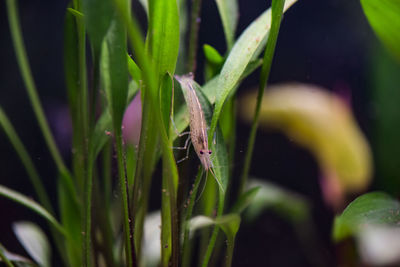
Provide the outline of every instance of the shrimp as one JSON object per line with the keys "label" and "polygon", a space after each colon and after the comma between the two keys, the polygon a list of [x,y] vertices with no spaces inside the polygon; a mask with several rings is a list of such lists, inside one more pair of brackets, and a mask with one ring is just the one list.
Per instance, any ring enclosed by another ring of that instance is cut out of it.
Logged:
{"label": "shrimp", "polygon": [[211,170],[212,166],[213,167],[210,156],[212,152],[208,147],[207,125],[205,119],[203,110],[192,84],[193,78],[192,74],[181,76],[175,76],[178,81],[180,82],[189,111],[190,123],[190,136],[193,146],[200,161],[206,171]]}
{"label": "shrimp", "polygon": [[[191,72],[187,75],[179,76],[175,75],[175,77],[181,85],[184,95],[185,100],[188,107],[189,113],[190,138],[192,142],[193,146],[200,161],[206,172],[210,171],[213,176],[219,185],[219,187],[223,190],[222,184],[217,178],[213,169],[214,167],[212,163],[211,158],[212,150],[209,149],[208,144],[207,126],[203,110],[195,90],[193,87],[193,76]],[[185,143],[185,147],[187,146]]]}

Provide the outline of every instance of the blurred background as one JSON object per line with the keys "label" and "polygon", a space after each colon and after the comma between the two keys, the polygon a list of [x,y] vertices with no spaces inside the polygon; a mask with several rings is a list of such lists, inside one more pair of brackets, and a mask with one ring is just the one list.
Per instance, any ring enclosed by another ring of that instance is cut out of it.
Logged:
{"label": "blurred background", "polygon": [[[357,121],[372,147],[374,160],[374,178],[369,190],[383,190],[398,197],[400,186],[398,157],[400,150],[400,144],[396,140],[400,134],[400,116],[396,102],[400,97],[400,68],[386,52],[375,36],[366,19],[358,0],[300,0],[284,15],[269,80],[270,84],[295,81],[319,85],[342,96],[350,105]],[[272,130],[258,132],[250,175],[275,183],[306,197],[310,204],[312,216],[310,224],[293,226],[287,219],[272,211],[266,212],[253,223],[243,224],[238,234],[233,262],[235,266],[337,266],[341,261],[340,247],[333,245],[330,236],[334,213],[324,202],[319,183],[320,174],[317,163],[311,153],[292,142],[281,133]],[[63,72],[63,24],[65,11],[68,1],[20,0],[19,11],[26,48],[35,80],[46,114],[63,155],[68,160],[70,152],[70,126]],[[53,200],[56,201],[55,169],[31,109],[16,61],[9,32],[4,0],[0,1],[0,104],[11,120],[33,159]],[[33,191],[18,157],[4,135],[0,132],[0,184],[32,196]],[[0,197],[0,240],[11,251],[26,255],[12,232],[11,223],[20,220],[33,220],[44,226],[43,220],[26,209]],[[223,32],[215,1],[203,0],[200,32],[200,46],[206,43],[215,47],[222,54],[225,50]],[[270,5],[270,1],[256,0],[239,0],[240,14],[237,36],[259,15]],[[249,124],[239,121],[237,125],[237,133],[235,177],[239,177],[250,128]],[[259,72],[255,72],[245,81],[237,94],[242,95],[247,89],[258,85]],[[302,241],[301,233],[309,233],[313,235],[310,250]],[[204,57],[199,45],[199,71],[204,64]],[[159,205],[158,195],[151,207]],[[198,73],[197,77],[202,77],[202,73]]]}

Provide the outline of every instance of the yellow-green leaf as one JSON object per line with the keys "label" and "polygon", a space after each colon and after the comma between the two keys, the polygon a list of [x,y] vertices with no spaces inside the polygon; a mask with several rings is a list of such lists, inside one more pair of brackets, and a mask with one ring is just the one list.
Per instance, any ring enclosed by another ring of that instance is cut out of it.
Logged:
{"label": "yellow-green leaf", "polygon": [[[348,106],[338,97],[316,86],[301,84],[286,84],[276,86],[265,92],[260,113],[260,123],[262,127],[274,127],[281,130],[292,139],[310,150],[315,156],[326,178],[335,177],[344,191],[357,191],[365,188],[370,181],[372,168],[370,148],[363,134],[359,128]],[[242,117],[249,121],[253,119],[253,113],[256,102],[256,94],[255,92],[243,98],[240,105]]]}

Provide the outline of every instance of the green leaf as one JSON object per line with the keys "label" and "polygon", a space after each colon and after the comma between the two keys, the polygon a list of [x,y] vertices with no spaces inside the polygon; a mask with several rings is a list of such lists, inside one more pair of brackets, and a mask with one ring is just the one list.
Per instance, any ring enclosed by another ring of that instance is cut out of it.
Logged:
{"label": "green leaf", "polygon": [[75,9],[71,8],[67,8],[67,12],[68,11],[77,18],[81,19],[84,16],[83,13],[82,13]]}
{"label": "green leaf", "polygon": [[152,58],[159,82],[156,84],[160,84],[161,78],[167,73],[173,74],[175,70],[179,48],[179,18],[177,2],[176,0],[165,0],[161,1],[155,0],[149,0],[149,21],[147,45],[148,51]]}
{"label": "green leaf", "polygon": [[8,198],[30,209],[38,214],[44,218],[48,221],[61,233],[65,235],[66,235],[66,233],[64,229],[50,213],[37,203],[29,198],[13,190],[8,188],[1,185],[0,186],[0,195]]}
{"label": "green leaf", "polygon": [[58,191],[58,200],[61,219],[63,225],[69,237],[66,241],[66,249],[68,257],[69,263],[72,266],[80,266],[82,263],[82,237],[81,214],[81,207],[78,202],[74,187],[70,180],[65,178],[60,174],[57,187]]}
{"label": "green leaf", "polygon": [[108,109],[106,109],[100,117],[96,123],[95,127],[93,131],[90,139],[89,150],[89,157],[91,160],[95,160],[102,149],[107,142],[110,138],[110,136],[112,128],[112,120],[111,115]]}
{"label": "green leaf", "polygon": [[215,219],[215,223],[221,227],[228,239],[231,243],[234,239],[238,230],[239,230],[241,220],[239,215],[237,214],[228,214],[221,217],[219,217]]}
{"label": "green leaf", "polygon": [[[163,245],[162,248],[162,266],[166,266],[173,265],[178,262],[178,249],[179,236],[177,228],[177,219],[176,202],[178,186],[178,177],[172,174],[174,173],[173,167],[176,171],[177,167],[175,161],[171,162],[166,153],[172,153],[172,151],[167,151],[163,148],[162,160],[163,164],[163,171],[162,188],[165,189],[162,195],[162,205],[161,214],[162,218],[161,241]],[[172,102],[171,104],[172,95],[173,79],[169,74],[165,74],[161,80],[159,96],[160,94],[160,106],[162,123],[165,129],[170,129],[170,121]],[[172,142],[169,138],[169,148],[172,147]],[[169,135],[169,131],[167,131],[167,135]]]}
{"label": "green leaf", "polygon": [[[227,241],[227,250],[225,258],[225,266],[230,267],[233,255],[234,243],[235,238],[236,234],[239,229],[241,220],[240,216],[237,214],[229,214],[222,216],[220,216],[215,219],[205,216],[197,216],[191,219],[188,225],[192,237],[195,230],[214,225],[217,227],[214,230],[214,232],[219,230],[215,230],[216,229],[221,228],[225,234]],[[209,257],[206,261],[203,261],[203,266],[207,266]]]}
{"label": "green leaf", "polygon": [[70,12],[66,12],[65,16],[64,27],[64,63],[65,79],[67,90],[69,102],[69,106],[73,124],[78,112],[79,78],[78,46],[77,27],[75,18]]}
{"label": "green leaf", "polygon": [[206,58],[206,63],[204,73],[205,71],[205,80],[208,81],[219,73],[222,67],[223,61],[224,63],[224,58],[220,55],[216,49],[209,45],[205,44],[203,47],[204,54]]}
{"label": "green leaf", "polygon": [[[202,90],[203,88],[203,92],[207,97],[211,104],[214,104],[219,93],[218,83],[219,79],[219,75],[218,75],[203,85]],[[262,65],[262,61],[263,60],[259,59],[258,60],[254,60],[249,63],[232,91],[232,93],[234,93],[242,80],[243,80],[251,74],[258,68]]]}
{"label": "green leaf", "polygon": [[113,16],[114,12],[114,8],[113,4],[111,0],[83,0],[83,9],[85,24],[93,49],[94,49],[95,57],[99,56],[102,43],[105,36],[110,26]]}
{"label": "green leaf", "polygon": [[13,223],[13,230],[21,244],[32,258],[41,266],[46,267],[51,266],[51,247],[47,238],[44,232],[35,224],[31,222],[24,221],[20,222]]}
{"label": "green leaf", "polygon": [[196,230],[201,229],[205,227],[211,226],[211,225],[215,224],[215,223],[214,219],[206,216],[201,215],[197,216],[196,216],[190,219],[189,224],[186,226],[189,227],[191,236],[193,236],[193,234]]}
{"label": "green leaf", "polygon": [[[297,84],[284,84],[270,87],[264,94],[261,105],[259,122],[261,127],[274,127],[284,132],[294,141],[310,150],[316,157],[325,178],[337,183],[342,191],[353,192],[364,189],[368,184],[371,178],[372,166],[372,158],[369,146],[365,137],[359,128],[348,106],[337,96],[313,85]],[[256,93],[245,96],[240,104],[240,113],[247,121],[252,121],[256,99]]]}
{"label": "green leaf", "polygon": [[126,49],[127,51],[126,42],[126,38],[124,28],[115,17],[104,40],[103,44],[101,62],[101,68],[104,87],[107,94],[107,96],[112,115],[114,128],[120,130],[123,114],[127,103],[128,79]]}
{"label": "green leaf", "polygon": [[[125,157],[123,148],[122,131],[122,120],[127,102],[128,87],[127,56],[127,44],[125,26],[119,17],[120,13],[116,13],[113,19],[110,27],[103,42],[102,47],[101,63],[100,63],[103,85],[105,89],[111,112],[115,137],[116,148],[118,163],[119,184],[123,209],[123,217],[126,263],[129,266],[133,264],[132,260],[135,252],[133,246],[133,223],[129,213],[128,184],[126,173]],[[128,2],[119,2],[121,8],[128,9]],[[88,220],[86,226],[86,231],[90,231],[90,223]],[[90,244],[90,239],[86,239],[87,248]],[[87,203],[86,208],[91,206]],[[90,201],[89,196],[86,201]],[[88,254],[87,259],[90,259]]]}
{"label": "green leaf", "polygon": [[333,230],[333,239],[338,242],[352,235],[356,234],[367,226],[398,226],[400,222],[400,202],[394,199],[387,194],[382,192],[373,192],[362,195],[349,204],[343,212],[343,213],[335,218]]}
{"label": "green leaf", "polygon": [[240,224],[240,216],[236,214],[228,214],[223,216],[222,216],[215,219],[205,216],[201,215],[193,217],[189,222],[188,227],[190,228],[191,236],[193,235],[194,231],[216,224],[222,228],[228,238],[233,238],[236,234],[239,228]]}
{"label": "green leaf", "polygon": [[376,34],[389,51],[400,61],[400,2],[397,0],[383,0],[379,1],[369,0],[361,0],[361,2],[364,12],[368,19],[368,20]]}
{"label": "green leaf", "polygon": [[251,192],[255,195],[245,211],[245,217],[252,221],[267,209],[272,209],[279,214],[295,222],[305,220],[310,215],[309,204],[305,198],[293,192],[284,189],[272,183],[255,179],[251,179],[246,187],[252,188],[256,187],[260,188],[255,192],[257,193]]}
{"label": "green leaf", "polygon": [[[179,236],[177,224],[177,216],[176,205],[178,176],[176,164],[173,159],[172,146],[172,142],[168,138],[170,130],[169,124],[171,111],[171,79],[168,75],[173,75],[175,71],[179,48],[179,18],[177,0],[166,0],[162,1],[154,0],[149,0],[149,23],[146,43],[147,53],[152,60],[155,72],[151,74],[157,80],[151,84],[148,78],[145,81],[151,90],[156,90],[155,93],[149,92],[151,103],[146,103],[154,106],[152,112],[155,113],[156,124],[160,124],[162,146],[163,172],[162,186],[169,194],[162,194],[162,229],[161,233],[162,251],[162,266],[165,266],[178,264],[179,242]],[[155,137],[151,142],[157,141]],[[147,77],[151,77],[146,71]]]}
{"label": "green leaf", "polygon": [[[73,132],[72,133],[72,147],[75,152],[72,160],[72,164],[74,172],[74,178],[76,179],[79,189],[83,191],[85,162],[84,151],[86,148],[86,144],[85,140],[87,124],[83,115],[83,103],[85,100],[83,91],[86,86],[81,83],[86,83],[81,76],[86,77],[86,65],[81,62],[85,55],[81,55],[83,46],[85,46],[81,44],[82,40],[82,27],[78,27],[78,24],[80,25],[84,22],[77,23],[77,19],[71,12],[67,11],[65,15],[64,30],[64,66],[65,80],[67,91],[69,111],[70,113]],[[84,65],[85,71],[81,70]]]}
{"label": "green leaf", "polygon": [[131,56],[127,55],[128,67],[128,71],[133,80],[136,81],[136,82],[138,85],[141,79],[142,81],[142,76],[140,68],[136,64]]}
{"label": "green leaf", "polygon": [[227,50],[231,49],[233,45],[235,36],[235,32],[238,20],[239,14],[238,9],[238,5],[237,0],[216,0],[217,5],[218,9],[222,22],[228,49]]}
{"label": "green leaf", "polygon": [[[188,4],[186,0],[178,0],[177,3],[178,3],[179,15],[179,24],[180,40],[180,44],[184,44],[186,40],[186,36],[188,31],[189,18],[188,11],[188,7],[187,9]],[[180,45],[179,48],[177,64],[176,71],[178,73],[184,73],[185,71],[186,57],[187,53],[187,49],[186,45]]]}
{"label": "green leaf", "polygon": [[[173,79],[169,74],[165,74],[161,80],[160,89],[159,96],[160,94],[160,104],[161,114],[165,129],[170,129],[171,113],[172,96]],[[169,131],[167,131],[168,136],[169,135]]]}
{"label": "green leaf", "polygon": [[215,48],[210,45],[206,44],[203,47],[204,54],[206,58],[207,61],[212,64],[219,65],[223,63],[224,59]]}
{"label": "green leaf", "polygon": [[231,210],[232,213],[237,213],[239,214],[243,212],[252,202],[253,201],[260,190],[261,188],[261,186],[256,186],[258,187],[254,187],[248,190],[239,196]]}
{"label": "green leaf", "polygon": [[[259,55],[256,54],[260,53],[264,43],[263,40],[267,39],[271,24],[271,9],[268,9],[249,26],[247,28],[241,35],[233,47],[228,56],[222,69],[218,79],[218,92],[216,98],[214,112],[210,128],[210,133],[214,133],[221,112],[225,102],[229,95],[234,93],[237,84],[250,61]],[[284,10],[286,10],[297,1],[295,0],[287,0],[285,4]]]}

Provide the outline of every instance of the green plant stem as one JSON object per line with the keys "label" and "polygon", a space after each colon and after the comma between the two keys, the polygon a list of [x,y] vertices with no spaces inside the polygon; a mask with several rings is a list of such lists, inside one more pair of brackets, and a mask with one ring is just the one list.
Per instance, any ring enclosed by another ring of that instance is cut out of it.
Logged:
{"label": "green plant stem", "polygon": [[196,201],[196,197],[202,175],[204,171],[202,168],[199,168],[193,187],[189,195],[189,199],[187,204],[186,202],[185,205],[187,205],[187,209],[183,223],[182,229],[184,232],[182,250],[182,266],[184,267],[189,266],[190,260],[190,249],[189,234],[190,230],[188,226],[189,221],[192,216],[193,208]]}
{"label": "green plant stem", "polygon": [[[97,242],[97,246],[99,250],[104,257],[105,265],[111,267],[116,266],[113,250],[114,245],[114,241],[112,229],[110,219],[109,213],[110,209],[107,203],[106,197],[103,193],[99,180],[95,179],[93,182],[93,202],[95,207],[105,207],[100,209],[93,209],[93,216],[94,220],[98,222],[98,226],[102,236],[101,240]],[[97,176],[95,173],[95,177]],[[93,241],[96,242],[96,240]]]}
{"label": "green plant stem", "polygon": [[87,174],[87,176],[85,188],[85,194],[86,198],[85,201],[84,218],[85,226],[84,235],[84,244],[83,249],[84,247],[83,260],[83,266],[91,266],[91,222],[92,214],[91,210],[92,204],[92,190],[93,178],[92,180],[93,172],[93,165],[91,162],[88,167]]}
{"label": "green plant stem", "polygon": [[4,246],[2,246],[1,242],[0,244],[0,259],[4,262],[7,267],[14,267],[14,266],[11,261],[7,258],[3,251]]}
{"label": "green plant stem", "polygon": [[110,211],[111,205],[110,201],[112,197],[112,187],[111,166],[112,145],[110,141],[109,140],[105,145],[105,146],[102,152],[102,164],[103,182],[104,202],[105,206],[105,210]]}
{"label": "green plant stem", "polygon": [[[208,246],[203,260],[202,267],[207,267],[213,251],[216,242],[220,227],[217,225],[215,225],[210,239],[209,244]],[[224,204],[223,194],[220,189],[219,192],[219,199],[218,204],[217,217],[221,216],[223,214]]]}
{"label": "green plant stem", "polygon": [[200,23],[200,18],[201,6],[202,0],[193,0],[192,3],[190,22],[189,40],[188,53],[187,72],[190,72],[195,73],[196,69],[196,59],[197,51],[198,39],[198,35]]}
{"label": "green plant stem", "polygon": [[272,5],[271,28],[265,50],[261,72],[256,106],[248,143],[243,170],[240,181],[238,196],[244,191],[247,181],[252,158],[252,157],[258,124],[259,115],[262,101],[264,90],[267,84],[273,58],[278,35],[283,11],[284,4],[285,0],[273,0]]}
{"label": "green plant stem", "polygon": [[[149,167],[149,165],[153,165],[153,160],[150,159],[151,162],[146,162],[145,156],[150,156],[155,149],[152,147],[146,146],[145,138],[149,138],[147,134],[149,126],[150,128],[149,121],[153,115],[149,112],[145,110],[151,108],[147,104],[150,91],[153,90],[154,80],[150,79],[149,84],[146,83],[148,79],[144,77],[148,74],[150,66],[146,59],[146,55],[142,36],[135,20],[125,8],[125,4],[123,0],[114,0],[115,5],[119,14],[127,29],[129,40],[137,58],[142,71],[144,83],[146,84],[146,90],[141,91],[144,95],[143,100],[144,100],[143,104],[142,125],[138,156],[138,160],[136,172],[134,180],[133,198],[133,212],[135,220],[135,236],[134,236],[136,251],[138,254],[138,260],[140,263],[141,247],[141,241],[143,230],[143,225],[145,213],[145,209],[147,209],[147,203],[148,193],[143,190],[142,192],[142,183],[145,182],[147,172],[145,167]],[[150,146],[156,145],[156,142],[151,142]],[[155,133],[155,131],[151,131],[151,135]]]}
{"label": "green plant stem", "polygon": [[129,203],[128,188],[128,182],[127,178],[126,169],[122,136],[121,128],[115,128],[116,149],[118,162],[120,191],[122,195],[123,213],[124,217],[123,218],[124,229],[125,239],[125,250],[127,262],[127,266],[136,266],[136,256],[133,235],[133,224],[132,217],[130,213]]}
{"label": "green plant stem", "polygon": [[[78,108],[79,112],[77,129],[75,130],[81,133],[78,143],[79,148],[77,149],[78,153],[74,155],[78,161],[79,167],[84,169],[83,175],[84,181],[77,181],[81,189],[84,206],[83,213],[83,221],[82,225],[84,234],[83,241],[83,255],[82,260],[83,266],[91,267],[91,250],[91,237],[92,231],[91,227],[92,215],[91,209],[92,203],[93,177],[94,159],[89,158],[88,151],[88,145],[90,141],[88,137],[89,128],[88,103],[87,73],[86,70],[86,34],[84,20],[82,19],[76,19],[76,24],[78,47],[78,75],[79,95]],[[72,4],[77,11],[82,12],[82,0],[75,0]]]}
{"label": "green plant stem", "polygon": [[67,173],[69,172],[65,165],[58,149],[56,145],[48,124],[39,98],[37,92],[27,58],[20,27],[16,0],[6,0],[9,24],[17,59],[20,69],[27,91],[31,103],[36,117],[44,137],[45,141],[56,164],[58,169],[62,173]]}
{"label": "green plant stem", "polygon": [[[82,139],[78,141],[79,148],[77,149],[78,153],[75,156],[79,158],[78,161],[79,166],[85,170],[89,169],[88,163],[89,165],[88,156],[89,132],[89,111],[87,78],[86,61],[86,33],[84,20],[76,18],[76,23],[77,30],[78,52],[78,75],[79,79],[78,82],[79,88],[78,97],[79,95],[78,108],[79,112],[78,119],[78,130],[81,134],[77,136]],[[82,184],[85,188],[85,184],[91,186],[92,182],[85,180],[92,179],[87,172],[83,171],[83,177],[84,181],[77,181],[80,188],[81,193],[86,190],[84,187],[82,191]],[[74,8],[80,12],[83,12],[83,5],[82,0],[74,0]]]}
{"label": "green plant stem", "polygon": [[228,240],[227,244],[227,248],[225,262],[225,266],[227,267],[231,267],[232,263],[233,254],[234,250],[235,241],[234,239],[232,240]]}
{"label": "green plant stem", "polygon": [[[78,43],[78,54],[79,74],[80,98],[80,111],[81,125],[83,134],[84,142],[83,141],[85,159],[87,158],[88,148],[88,131],[89,127],[88,104],[88,91],[87,82],[86,59],[86,33],[84,21],[85,20],[79,19],[76,20],[77,25]],[[75,5],[75,9],[82,12],[82,0],[77,0]]]}

